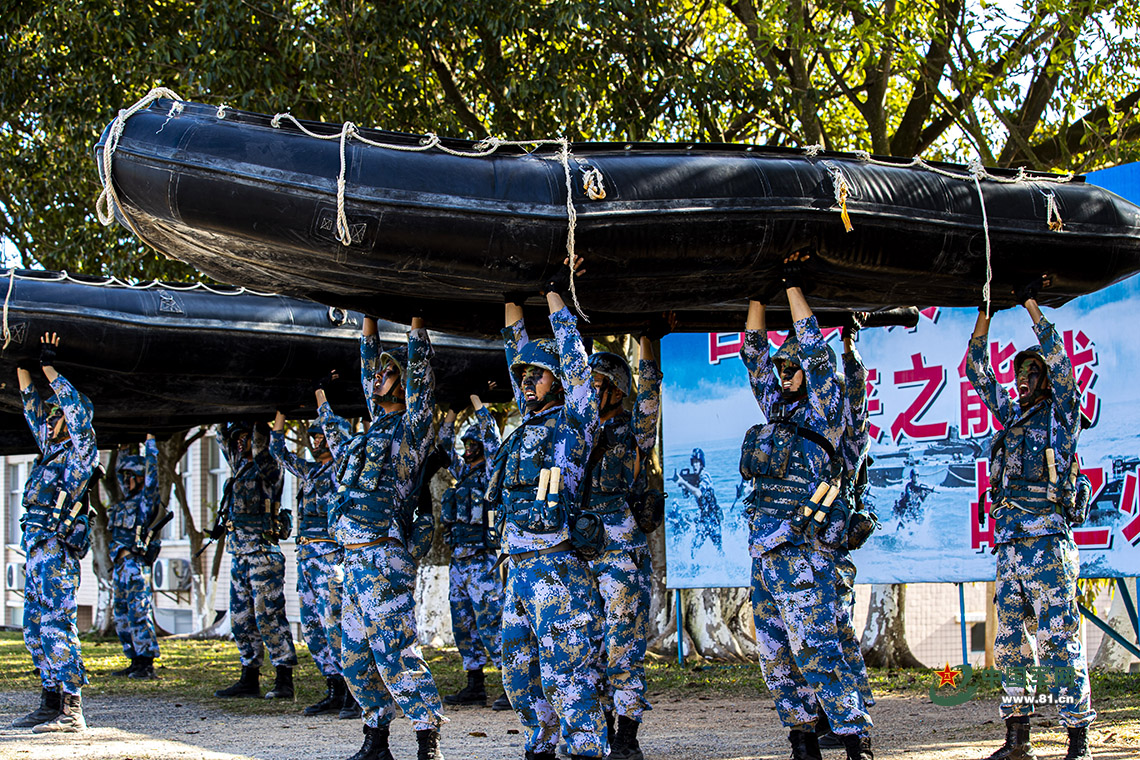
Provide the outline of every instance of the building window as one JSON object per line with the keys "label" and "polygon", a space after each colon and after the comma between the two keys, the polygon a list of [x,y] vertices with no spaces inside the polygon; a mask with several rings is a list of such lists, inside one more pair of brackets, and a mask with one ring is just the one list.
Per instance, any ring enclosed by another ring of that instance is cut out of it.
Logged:
{"label": "building window", "polygon": [[27,463],[10,464],[7,467],[8,499],[7,519],[8,531],[7,542],[11,544],[19,544],[22,538],[20,520],[24,512],[22,504],[24,486],[26,479]]}
{"label": "building window", "polygon": [[970,624],[969,639],[969,644],[971,652],[984,652],[986,649],[986,624],[982,622]]}
{"label": "building window", "polygon": [[222,501],[225,482],[229,475],[229,467],[221,453],[220,448],[215,438],[209,438],[206,442],[206,447],[208,470],[208,478],[206,498],[207,515],[211,521]]}

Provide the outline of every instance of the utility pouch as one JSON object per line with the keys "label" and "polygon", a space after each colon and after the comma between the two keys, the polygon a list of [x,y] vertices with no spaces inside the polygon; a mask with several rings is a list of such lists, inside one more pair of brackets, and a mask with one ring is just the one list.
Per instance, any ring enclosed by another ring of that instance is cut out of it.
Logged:
{"label": "utility pouch", "polygon": [[84,512],[73,519],[62,534],[61,538],[66,547],[70,550],[76,558],[82,560],[90,550],[90,528],[88,515]]}
{"label": "utility pouch", "polygon": [[433,542],[435,524],[433,516],[424,514],[418,517],[413,523],[409,532],[409,537],[406,547],[411,555],[417,562],[426,557],[430,550]]}
{"label": "utility pouch", "polygon": [[656,530],[663,522],[667,495],[658,489],[647,489],[631,499],[630,506],[631,512],[639,529],[647,535]]}
{"label": "utility pouch", "polygon": [[849,517],[847,527],[847,549],[853,551],[862,547],[873,533],[878,529],[879,523],[875,514],[869,510],[858,510],[852,512]]}
{"label": "utility pouch", "polygon": [[152,567],[158,557],[161,550],[161,541],[152,541],[145,551],[142,558],[145,566]]}
{"label": "utility pouch", "polygon": [[453,487],[446,490],[441,499],[441,520],[445,523],[457,523],[456,487]]}
{"label": "utility pouch", "polygon": [[552,533],[562,530],[566,524],[567,511],[562,496],[558,494],[553,502],[545,498],[514,503],[509,519],[522,531],[532,533]]}
{"label": "utility pouch", "polygon": [[1070,526],[1080,526],[1088,519],[1092,489],[1092,484],[1089,478],[1082,473],[1077,476],[1075,488],[1070,498],[1062,501],[1062,514]]}
{"label": "utility pouch", "polygon": [[291,510],[282,510],[277,516],[277,523],[275,537],[275,541],[284,541],[288,539],[292,533],[293,525]]}
{"label": "utility pouch", "polygon": [[[792,514],[790,524],[793,531],[800,534],[813,522],[812,518],[815,513],[822,508],[822,503],[828,495],[829,490],[832,486],[826,482],[820,482],[810,497],[801,503]],[[827,509],[831,507],[829,501]]]}
{"label": "utility pouch", "polygon": [[587,511],[580,511],[573,517],[570,527],[570,541],[575,552],[585,561],[590,561],[600,556],[608,542],[604,524],[601,517],[595,513]]}
{"label": "utility pouch", "polygon": [[752,479],[768,473],[770,466],[770,457],[762,450],[760,445],[766,425],[758,424],[749,428],[742,443],[739,470],[742,477],[746,480]]}

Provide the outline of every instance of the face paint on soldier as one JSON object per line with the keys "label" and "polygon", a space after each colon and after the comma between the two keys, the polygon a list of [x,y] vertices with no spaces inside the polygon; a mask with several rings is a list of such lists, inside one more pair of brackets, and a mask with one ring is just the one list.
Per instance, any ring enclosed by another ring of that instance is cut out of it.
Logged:
{"label": "face paint on soldier", "polygon": [[381,368],[374,387],[373,396],[376,403],[381,404],[403,404],[405,400],[405,390],[401,380],[401,373],[398,365],[390,361],[386,361]]}
{"label": "face paint on soldier", "polygon": [[549,370],[533,365],[528,365],[523,372],[520,384],[526,402],[527,412],[533,412],[540,411],[557,400],[550,397],[557,392],[557,380]]}
{"label": "face paint on soldier", "polygon": [[310,450],[316,459],[323,461],[332,456],[328,447],[326,439],[323,433],[317,433],[310,436]]}
{"label": "face paint on soldier", "polygon": [[621,409],[624,396],[611,380],[600,373],[594,372],[592,376],[592,383],[599,402],[599,413],[604,418],[608,417]]}
{"label": "face paint on soldier", "polygon": [[790,362],[781,362],[777,368],[781,383],[781,388],[783,396],[788,399],[794,399],[803,396],[805,391],[804,382],[805,378],[802,368],[797,364]]}
{"label": "face paint on soldier", "polygon": [[1043,386],[1045,375],[1045,367],[1041,361],[1033,357],[1022,362],[1017,369],[1017,389],[1019,401],[1023,406],[1033,403],[1046,394],[1046,390]]}
{"label": "face paint on soldier", "polygon": [[66,421],[59,406],[53,404],[48,407],[47,418],[47,424],[51,434],[51,442],[58,443],[69,438],[69,432],[66,426]]}
{"label": "face paint on soldier", "polygon": [[462,455],[465,463],[472,465],[477,464],[484,460],[484,448],[482,442],[473,440],[463,440],[464,450]]}
{"label": "face paint on soldier", "polygon": [[251,436],[247,433],[243,432],[238,434],[235,440],[235,449],[239,458],[247,459],[252,458]]}

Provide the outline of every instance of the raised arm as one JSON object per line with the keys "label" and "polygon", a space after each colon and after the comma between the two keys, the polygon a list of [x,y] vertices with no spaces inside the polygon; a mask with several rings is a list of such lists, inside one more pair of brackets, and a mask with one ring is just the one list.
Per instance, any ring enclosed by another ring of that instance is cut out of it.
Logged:
{"label": "raised arm", "polygon": [[368,316],[363,319],[360,348],[361,370],[361,385],[370,415],[374,420],[382,412],[373,406],[373,396],[374,386],[379,373],[381,349],[378,336],[378,327],[376,321]]}
{"label": "raised arm", "polygon": [[1043,351],[1053,399],[1054,412],[1066,426],[1074,427],[1079,424],[1080,414],[1080,392],[1075,379],[1071,362],[1065,349],[1063,340],[1053,325],[1040,312],[1035,301],[1025,303],[1032,316],[1036,310],[1033,327]]}
{"label": "raised arm", "polygon": [[442,420],[437,433],[439,447],[447,454],[449,463],[448,469],[453,477],[459,478],[464,463],[462,457],[455,449],[455,427],[457,416],[454,409],[449,409]]}
{"label": "raised arm", "polygon": [[476,422],[484,449],[484,454],[489,466],[497,454],[501,442],[499,429],[496,419],[489,409],[482,403],[478,396],[472,395],[471,397],[475,412]]}
{"label": "raised arm", "polygon": [[93,411],[90,402],[71,385],[63,376],[59,375],[49,366],[45,366],[45,376],[50,368],[51,385],[56,395],[72,441],[72,450],[68,456],[68,463],[66,479],[66,488],[72,499],[78,499],[97,463],[98,454],[95,434],[92,423]]}
{"label": "raised arm", "polygon": [[411,489],[414,485],[411,481],[422,463],[433,441],[431,436],[435,403],[434,377],[430,361],[433,352],[422,318],[413,318],[408,338],[408,362],[405,390],[406,406],[403,423],[403,434],[396,463],[399,487]]}
{"label": "raised arm", "polygon": [[285,415],[278,410],[274,423],[273,429],[270,436],[269,451],[276,461],[300,480],[305,480],[312,465],[308,460],[288,450],[284,433]]}
{"label": "raised arm", "polygon": [[838,448],[842,436],[843,398],[837,373],[830,360],[826,344],[815,318],[808,310],[808,316],[795,322],[795,330],[803,359],[803,367],[809,403],[826,424],[825,430],[833,445]]}
{"label": "raised arm", "polygon": [[746,328],[740,356],[749,376],[749,380],[755,399],[766,417],[770,417],[774,406],[780,396],[780,385],[775,375],[773,365],[768,349],[765,307],[760,301],[750,300]]}
{"label": "raised arm", "polygon": [[993,371],[989,349],[988,332],[990,320],[983,310],[979,310],[975,328],[969,343],[966,361],[966,371],[967,377],[980,397],[993,414],[1004,426],[1014,421],[1014,411],[1012,403],[1008,395],[999,385]]}
{"label": "raised arm", "polygon": [[271,434],[264,423],[256,423],[251,434],[251,446],[253,454],[253,460],[261,477],[268,483],[275,484],[282,480],[282,472],[277,460],[269,451]]}
{"label": "raised arm", "polygon": [[352,428],[348,420],[337,415],[333,412],[328,402],[324,401],[318,406],[318,417],[331,453],[338,463],[342,457],[342,453],[352,437]]}
{"label": "raised arm", "polygon": [[50,443],[51,437],[51,432],[48,428],[46,410],[39,394],[31,380],[30,375],[27,371],[20,369],[18,373],[22,401],[25,419],[41,452],[45,452]]}
{"label": "raised arm", "polygon": [[859,458],[864,457],[869,447],[868,402],[866,386],[867,372],[856,347],[845,338],[846,350],[843,354],[845,386],[846,434],[851,441],[853,451],[859,452]]}
{"label": "raised arm", "polygon": [[662,373],[658,364],[653,358],[652,343],[646,338],[641,339],[641,356],[639,362],[639,385],[632,413],[632,427],[640,452],[644,455],[651,451],[656,443],[660,410],[660,392],[662,380]]}
{"label": "raised arm", "polygon": [[[515,321],[509,322],[502,332],[508,370],[523,347],[530,341],[521,314],[521,307],[515,307],[518,311],[519,316]],[[508,372],[511,381],[514,398],[520,414],[526,415],[526,403],[525,396],[513,372]],[[506,310],[508,320],[513,313],[512,307],[516,305],[508,303]]]}
{"label": "raised arm", "polygon": [[145,523],[149,523],[158,512],[159,500],[158,453],[157,443],[153,435],[147,434],[144,446],[145,469],[143,491],[143,501],[145,513]]}

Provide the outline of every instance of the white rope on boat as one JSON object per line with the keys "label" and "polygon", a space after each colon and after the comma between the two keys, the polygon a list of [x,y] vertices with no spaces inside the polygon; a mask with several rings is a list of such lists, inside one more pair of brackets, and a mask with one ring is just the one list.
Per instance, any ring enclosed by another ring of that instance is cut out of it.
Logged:
{"label": "white rope on boat", "polygon": [[981,183],[981,179],[986,173],[985,167],[976,158],[970,165],[978,195],[982,218],[985,244],[986,278],[982,292],[985,303],[985,313],[988,320],[991,315],[991,296],[992,272],[991,245],[988,222],[988,216],[985,205],[985,201]]}
{"label": "white rope on boat", "polygon": [[6,296],[4,302],[2,315],[4,343],[1,349],[6,350],[10,344],[12,338],[9,326],[9,305],[13,290],[15,278],[15,267],[9,270],[9,282]]}
{"label": "white rope on boat", "polygon": [[1063,221],[1061,217],[1055,193],[1051,191],[1042,191],[1046,204],[1046,220],[1051,231],[1063,231]]}
{"label": "white rope on boat", "polygon": [[840,214],[847,233],[854,230],[847,207],[847,201],[851,191],[851,186],[840,168],[830,161],[825,161],[824,165],[831,176],[834,191],[835,203],[840,209]]}
{"label": "white rope on boat", "polygon": [[51,276],[31,276],[19,274],[15,268],[8,270],[9,283],[8,294],[4,306],[4,322],[6,331],[7,308],[13,291],[13,281],[44,282],[69,282],[85,286],[100,287],[113,287],[131,290],[146,290],[157,289],[178,292],[189,292],[199,290],[222,296],[233,297],[244,295],[252,295],[260,297],[279,297],[278,293],[260,291],[238,286],[221,289],[199,281],[189,284],[162,282],[157,279],[138,283],[132,283],[113,276],[96,277],[92,276],[90,280],[77,278],[66,271],[61,271]]}

